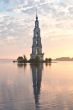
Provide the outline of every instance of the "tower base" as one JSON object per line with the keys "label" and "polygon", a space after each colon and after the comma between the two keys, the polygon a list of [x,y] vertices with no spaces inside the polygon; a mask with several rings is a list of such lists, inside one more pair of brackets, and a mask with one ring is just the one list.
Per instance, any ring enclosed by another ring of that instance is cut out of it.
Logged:
{"label": "tower base", "polygon": [[44,57],[43,59],[44,55],[43,53],[41,54],[36,54],[38,55],[31,54],[30,57],[32,59],[36,59],[34,58],[38,57],[40,61],[43,61]]}

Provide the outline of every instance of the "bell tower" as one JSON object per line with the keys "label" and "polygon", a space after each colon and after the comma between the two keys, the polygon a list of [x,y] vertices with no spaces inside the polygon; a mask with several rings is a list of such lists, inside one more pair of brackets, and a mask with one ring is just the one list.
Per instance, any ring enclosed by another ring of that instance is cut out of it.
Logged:
{"label": "bell tower", "polygon": [[33,32],[33,41],[32,48],[31,59],[35,59],[37,55],[39,57],[40,61],[43,61],[43,57],[44,53],[43,55],[42,50],[41,38],[40,33],[39,22],[37,12],[36,10],[36,15],[35,26]]}

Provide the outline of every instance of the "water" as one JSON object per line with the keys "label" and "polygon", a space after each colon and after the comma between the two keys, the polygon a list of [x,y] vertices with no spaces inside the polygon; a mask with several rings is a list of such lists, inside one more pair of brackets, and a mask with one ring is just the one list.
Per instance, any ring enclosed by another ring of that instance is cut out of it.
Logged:
{"label": "water", "polygon": [[17,65],[15,62],[14,64],[11,62],[0,62],[0,110],[73,110],[73,62],[62,62],[54,63],[51,65],[40,65],[38,66],[32,65],[26,64],[28,65]]}

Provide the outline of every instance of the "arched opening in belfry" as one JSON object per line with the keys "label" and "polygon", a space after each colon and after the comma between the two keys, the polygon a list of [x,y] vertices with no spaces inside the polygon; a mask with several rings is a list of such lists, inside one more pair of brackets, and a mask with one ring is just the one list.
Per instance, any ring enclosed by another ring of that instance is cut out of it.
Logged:
{"label": "arched opening in belfry", "polygon": [[36,56],[38,53],[38,51],[36,47]]}

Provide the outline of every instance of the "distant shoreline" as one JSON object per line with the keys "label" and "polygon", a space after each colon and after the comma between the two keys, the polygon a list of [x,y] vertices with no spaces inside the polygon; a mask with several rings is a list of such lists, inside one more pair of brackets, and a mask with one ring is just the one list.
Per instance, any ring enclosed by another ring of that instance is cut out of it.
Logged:
{"label": "distant shoreline", "polygon": [[[73,61],[73,56],[72,58],[70,57],[60,57],[58,58],[52,59],[52,61]],[[10,61],[14,62],[12,61],[17,62],[17,60],[15,59],[10,59],[6,58],[8,59],[4,58],[1,58],[0,61]],[[28,61],[28,63],[29,63],[29,62]]]}
{"label": "distant shoreline", "polygon": [[73,58],[67,57],[62,57],[58,58],[54,59],[54,60],[59,61],[73,61]]}

